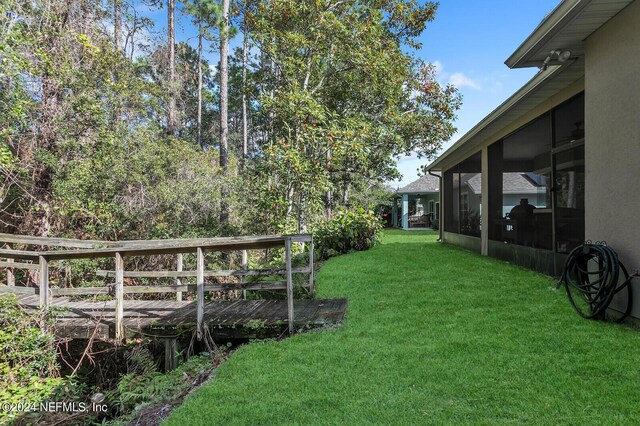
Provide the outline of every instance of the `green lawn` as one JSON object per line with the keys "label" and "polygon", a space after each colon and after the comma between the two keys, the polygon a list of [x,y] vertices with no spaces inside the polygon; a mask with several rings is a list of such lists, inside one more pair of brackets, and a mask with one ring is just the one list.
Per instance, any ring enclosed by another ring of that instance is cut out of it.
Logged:
{"label": "green lawn", "polygon": [[544,276],[436,242],[435,233],[387,231],[382,244],[369,251],[350,254],[329,260],[318,274],[319,297],[347,296],[349,303],[347,321],[341,329],[298,335],[280,342],[249,344],[237,351],[217,372],[215,379],[186,400],[169,418],[168,425],[200,424],[207,425],[342,424],[426,424],[430,423],[517,424],[638,424],[640,420],[640,332],[622,325],[586,321],[573,312],[563,292],[554,290],[554,281]]}

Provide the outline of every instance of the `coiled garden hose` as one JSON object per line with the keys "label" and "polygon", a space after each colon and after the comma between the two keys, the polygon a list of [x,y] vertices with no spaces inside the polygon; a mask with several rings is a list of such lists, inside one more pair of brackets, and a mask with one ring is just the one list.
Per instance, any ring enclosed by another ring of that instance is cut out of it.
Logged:
{"label": "coiled garden hose", "polygon": [[598,242],[594,244],[588,241],[583,245],[576,247],[568,256],[559,284],[564,286],[570,302],[580,316],[590,319],[604,319],[606,310],[616,294],[626,289],[627,293],[627,305],[622,316],[615,320],[621,322],[630,314],[632,307],[632,289],[630,282],[637,274],[629,275],[627,270],[619,260],[615,251],[605,243]]}

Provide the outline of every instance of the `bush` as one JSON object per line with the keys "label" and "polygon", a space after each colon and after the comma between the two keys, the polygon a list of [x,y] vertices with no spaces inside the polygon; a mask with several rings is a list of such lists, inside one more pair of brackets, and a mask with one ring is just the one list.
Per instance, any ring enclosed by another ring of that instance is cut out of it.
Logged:
{"label": "bush", "polygon": [[379,217],[372,211],[367,211],[360,207],[351,209],[339,209],[332,219],[327,220],[317,227],[314,233],[314,238],[318,252],[321,258],[325,258],[355,250],[361,251],[366,250],[374,246],[378,241],[380,233],[383,227]]}
{"label": "bush", "polygon": [[[58,370],[56,340],[51,328],[54,322],[54,311],[47,312],[41,311],[28,312],[21,307],[14,295],[0,295],[0,377],[0,400],[4,403],[15,404],[19,403],[38,406],[40,402],[52,396],[65,384],[65,380],[60,378]],[[11,412],[7,410],[0,410],[0,425],[16,417],[22,412]]]}

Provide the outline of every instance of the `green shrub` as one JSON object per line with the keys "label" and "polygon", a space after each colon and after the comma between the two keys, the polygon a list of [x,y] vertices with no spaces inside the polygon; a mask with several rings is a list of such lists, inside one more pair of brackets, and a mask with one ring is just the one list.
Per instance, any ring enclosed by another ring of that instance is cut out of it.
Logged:
{"label": "green shrub", "polygon": [[349,209],[340,209],[331,219],[324,221],[321,225],[317,227],[314,233],[314,238],[318,252],[321,258],[327,258],[336,255],[346,253],[353,250],[366,250],[372,247],[377,243],[381,231],[383,227],[379,217],[372,211],[367,211],[361,207]]}
{"label": "green shrub", "polygon": [[221,359],[217,358],[213,362],[209,355],[202,355],[194,356],[174,370],[164,373],[159,372],[151,354],[146,347],[141,345],[131,349],[127,356],[127,366],[128,372],[120,378],[116,389],[106,393],[108,405],[116,408],[116,412],[120,417],[109,424],[131,424],[130,421],[139,414],[144,408],[157,403],[171,401],[178,398],[194,385],[197,381],[208,377],[213,368],[219,364]]}
{"label": "green shrub", "polygon": [[[0,377],[0,399],[3,403],[38,404],[47,398],[53,397],[58,390],[65,384],[65,380],[59,376],[57,358],[56,339],[51,329],[54,322],[54,311],[44,312],[45,311],[28,312],[21,307],[14,295],[0,295]],[[0,410],[0,424],[16,417],[22,413]]]}

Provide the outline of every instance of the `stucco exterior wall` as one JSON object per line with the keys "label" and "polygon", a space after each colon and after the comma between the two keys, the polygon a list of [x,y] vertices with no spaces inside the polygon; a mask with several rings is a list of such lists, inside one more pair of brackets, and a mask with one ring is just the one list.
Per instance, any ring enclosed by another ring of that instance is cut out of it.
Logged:
{"label": "stucco exterior wall", "polygon": [[[623,262],[631,272],[640,269],[640,48],[640,0],[636,0],[624,9],[586,40],[585,85],[585,161],[586,183],[585,216],[585,237],[594,241],[604,240],[617,251]],[[634,316],[640,319],[640,279],[635,279]]]}

